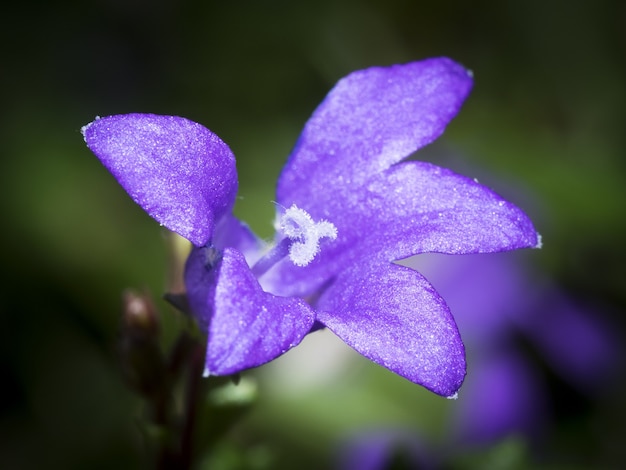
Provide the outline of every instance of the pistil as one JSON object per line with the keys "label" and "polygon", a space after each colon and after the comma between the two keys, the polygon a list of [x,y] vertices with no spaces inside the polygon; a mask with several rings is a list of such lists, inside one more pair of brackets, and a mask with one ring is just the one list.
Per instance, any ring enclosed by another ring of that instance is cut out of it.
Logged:
{"label": "pistil", "polygon": [[287,256],[295,265],[303,267],[309,264],[320,251],[320,239],[325,238],[335,240],[337,236],[337,229],[331,222],[324,220],[315,222],[305,210],[293,205],[287,209],[277,221],[276,226],[277,232],[285,236],[251,268],[257,279],[278,262]]}

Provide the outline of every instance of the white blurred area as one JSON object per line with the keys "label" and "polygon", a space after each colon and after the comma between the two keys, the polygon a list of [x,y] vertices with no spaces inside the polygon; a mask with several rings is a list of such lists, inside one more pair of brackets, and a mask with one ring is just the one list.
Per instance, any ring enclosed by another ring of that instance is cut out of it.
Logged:
{"label": "white blurred area", "polygon": [[346,374],[358,368],[358,364],[365,360],[360,355],[327,329],[322,329],[306,336],[302,343],[274,361],[258,369],[257,374],[267,393],[296,396],[308,392],[326,388],[347,376]]}

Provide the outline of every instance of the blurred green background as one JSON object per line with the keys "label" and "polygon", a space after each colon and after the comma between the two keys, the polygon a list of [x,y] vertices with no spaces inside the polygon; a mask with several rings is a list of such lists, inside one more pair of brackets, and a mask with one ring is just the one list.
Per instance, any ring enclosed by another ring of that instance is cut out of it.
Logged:
{"label": "blurred green background", "polygon": [[[122,290],[128,287],[145,288],[159,298],[167,283],[167,245],[161,229],[133,203],[86,148],[79,129],[98,115],[144,112],[181,115],[202,123],[226,140],[238,158],[240,189],[236,212],[264,237],[271,234],[274,182],[307,117],[339,78],[356,69],[446,55],[473,69],[477,86],[438,146],[463,153],[463,166],[480,168],[492,176],[485,183],[510,196],[530,214],[543,236],[544,250],[526,254],[566,290],[603,305],[621,328],[626,300],[626,218],[626,5],[618,0],[488,1],[240,1],[236,2],[140,0],[45,1],[11,2],[1,16],[0,206],[3,217],[0,346],[0,469],[140,467],[141,447],[134,424],[139,403],[121,379],[115,348]],[[357,358],[359,366],[351,376],[319,388],[315,400],[297,388],[286,397],[277,392],[270,373],[259,370],[259,403],[235,431],[252,464],[327,469],[343,436],[360,427],[402,423],[437,437],[450,403]],[[623,380],[609,394],[558,423],[546,438],[541,464],[551,468],[577,461],[615,468],[625,462]],[[510,468],[519,468],[529,457],[520,449]]]}

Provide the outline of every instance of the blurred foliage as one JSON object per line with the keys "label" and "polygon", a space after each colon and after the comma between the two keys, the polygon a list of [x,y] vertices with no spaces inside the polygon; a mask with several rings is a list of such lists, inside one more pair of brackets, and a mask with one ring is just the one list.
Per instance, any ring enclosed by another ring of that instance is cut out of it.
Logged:
{"label": "blurred foliage", "polygon": [[[181,115],[202,123],[220,135],[237,155],[241,189],[236,212],[264,236],[270,236],[274,182],[307,117],[338,78],[356,69],[446,54],[475,71],[475,91],[440,143],[467,156],[458,166],[483,168],[490,176],[482,182],[511,197],[531,214],[544,238],[544,250],[527,254],[567,289],[608,308],[621,328],[626,300],[625,250],[626,152],[626,6],[618,0],[427,2],[404,0],[239,1],[37,0],[6,5],[1,19],[0,210],[4,217],[1,252],[3,271],[0,340],[0,468],[140,468],[141,447],[136,426],[139,401],[124,384],[115,349],[119,329],[122,292],[128,287],[143,288],[157,297],[168,289],[168,244],[157,224],[136,207],[84,146],[79,129],[96,116],[136,111]],[[262,381],[257,409],[202,467],[219,468],[325,467],[332,461],[341,436],[361,426],[394,422],[441,434],[436,422],[449,404],[375,366],[362,365],[354,375],[335,382],[324,395],[272,399],[273,388]],[[563,411],[541,447],[540,463],[550,469],[578,460],[610,468],[626,461],[623,423],[626,417],[623,380],[610,396]],[[487,459],[519,457],[516,469],[531,461],[524,447],[504,444],[475,460],[479,469]],[[166,313],[163,332],[178,331],[183,320],[159,300],[156,307]],[[570,398],[554,379],[554,402]],[[437,145],[418,156],[437,162]]]}

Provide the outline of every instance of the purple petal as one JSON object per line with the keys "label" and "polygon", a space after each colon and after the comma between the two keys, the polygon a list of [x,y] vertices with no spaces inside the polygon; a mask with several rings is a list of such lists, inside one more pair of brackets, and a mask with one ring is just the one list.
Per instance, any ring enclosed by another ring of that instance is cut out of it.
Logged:
{"label": "purple petal", "polygon": [[353,267],[342,274],[321,297],[317,305],[319,320],[349,345],[369,359],[416,383],[442,396],[453,396],[461,385],[465,374],[465,358],[464,349],[457,328],[446,304],[429,283],[417,272],[399,265],[370,263]]}
{"label": "purple petal", "polygon": [[330,258],[338,255],[332,251],[344,250],[341,244],[355,248],[358,244],[363,256],[379,256],[387,260],[401,259],[415,254],[431,252],[451,254],[486,253],[533,247],[538,244],[538,237],[531,221],[521,210],[476,181],[456,174],[449,170],[424,162],[412,161],[396,165],[385,172],[372,178],[367,185],[352,193],[349,200],[331,203],[324,211],[333,213],[328,219],[336,224],[341,243],[329,245],[324,254]]}
{"label": "purple petal", "polygon": [[241,221],[230,213],[226,213],[220,220],[216,227],[210,244],[221,252],[227,247],[235,248],[243,254],[249,266],[254,264],[262,254],[263,247],[263,243],[251,230],[248,225]]}
{"label": "purple petal", "polygon": [[454,316],[467,348],[484,350],[504,341],[510,341],[509,335],[514,329],[511,319],[518,315],[526,315],[531,309],[541,288],[539,283],[533,283],[526,261],[511,253],[493,253],[461,256],[448,256],[437,254],[424,254],[404,260],[402,264],[417,270],[428,279],[446,301]]}
{"label": "purple petal", "polygon": [[308,210],[306,203],[324,193],[328,193],[331,198],[342,192],[346,192],[364,183],[371,175],[381,172],[439,137],[449,122],[458,112],[472,85],[472,80],[468,71],[448,58],[437,58],[384,68],[376,67],[355,72],[339,81],[309,119],[279,179],[277,191],[277,201],[286,207],[295,204]]}
{"label": "purple petal", "polygon": [[202,246],[209,240],[219,218],[231,209],[234,203],[237,190],[237,177],[234,157],[228,146],[213,133],[201,125],[180,117],[145,114],[129,114],[100,118],[83,127],[82,131],[87,145],[108,169],[137,204],[161,224],[191,241],[195,246]]}
{"label": "purple petal", "polygon": [[213,375],[226,375],[263,364],[274,359],[299,343],[312,327],[314,320],[314,311],[300,298],[276,297],[263,291],[247,265],[243,255],[237,249],[225,248],[222,258],[214,248],[194,248],[187,262],[185,276],[185,281],[191,309],[208,337],[205,373]]}
{"label": "purple petal", "polygon": [[300,268],[286,261],[277,265],[264,282],[272,286],[272,291],[286,295],[302,294],[305,287],[320,286],[350,264],[374,257],[387,261],[402,259],[420,253],[431,252],[458,254],[495,252],[538,246],[538,236],[529,218],[517,207],[475,181],[429,163],[412,161],[396,165],[382,173],[371,178],[367,184],[341,198],[328,198],[322,203],[317,203],[323,196],[309,202],[306,208],[314,220],[324,218],[336,225],[338,239],[324,244],[318,257],[306,267]]}

